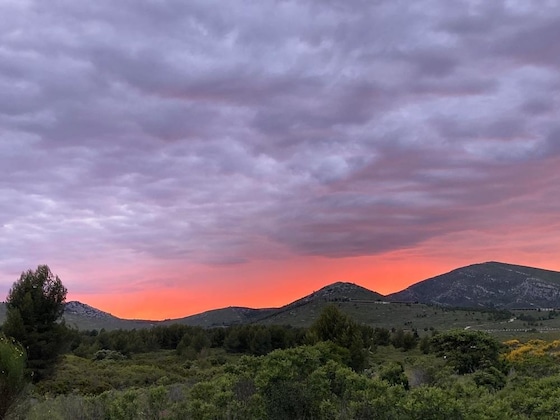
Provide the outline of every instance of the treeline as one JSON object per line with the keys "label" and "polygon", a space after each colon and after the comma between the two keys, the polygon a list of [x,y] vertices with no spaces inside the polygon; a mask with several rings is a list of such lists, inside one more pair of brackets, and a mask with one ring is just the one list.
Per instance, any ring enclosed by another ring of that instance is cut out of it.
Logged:
{"label": "treeline", "polygon": [[201,327],[174,324],[167,326],[156,326],[149,329],[127,330],[74,331],[71,352],[81,357],[93,357],[98,351],[107,350],[117,352],[126,357],[136,354],[164,350],[175,350],[180,354],[187,356],[195,356],[206,348],[216,349],[221,348],[230,353],[241,353],[255,355],[262,355],[276,349],[283,349],[300,345],[304,343],[307,329],[288,326],[280,326],[242,325],[205,329]]}
{"label": "treeline", "polygon": [[354,348],[356,352],[372,351],[378,346],[392,346],[405,350],[415,348],[420,339],[415,331],[391,330],[384,328],[374,328],[356,323],[333,306],[328,307],[312,328],[307,328],[277,325],[237,325],[228,327],[206,328],[176,324],[165,326],[155,326],[149,329],[84,331],[73,330],[70,351],[77,356],[95,359],[129,357],[135,354],[164,350],[173,350],[188,359],[194,359],[205,349],[222,349],[226,352],[259,356],[267,354],[274,350],[291,348],[321,341],[330,340],[346,348]]}

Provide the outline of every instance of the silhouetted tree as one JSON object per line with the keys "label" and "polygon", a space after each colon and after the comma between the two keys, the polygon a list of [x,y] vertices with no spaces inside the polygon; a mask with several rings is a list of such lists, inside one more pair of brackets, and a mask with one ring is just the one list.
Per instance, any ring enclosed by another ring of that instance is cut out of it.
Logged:
{"label": "silhouetted tree", "polygon": [[29,270],[21,274],[20,279],[14,283],[10,290],[6,301],[7,311],[7,317],[3,327],[3,332],[22,343],[27,353],[28,365],[34,380],[38,380],[50,370],[56,361],[59,353],[64,345],[67,337],[67,330],[64,323],[58,322],[63,314],[67,290],[58,277],[53,275],[47,265],[40,265],[36,271]]}

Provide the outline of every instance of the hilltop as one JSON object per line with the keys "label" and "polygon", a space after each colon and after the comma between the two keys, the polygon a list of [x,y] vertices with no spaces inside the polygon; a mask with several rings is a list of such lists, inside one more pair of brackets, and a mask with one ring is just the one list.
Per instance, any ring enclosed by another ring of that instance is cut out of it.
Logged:
{"label": "hilltop", "polygon": [[493,308],[497,309],[544,308],[560,308],[560,272],[497,262],[486,262],[456,269],[452,271],[417,283],[400,292],[389,295],[387,299],[391,301],[400,301],[417,302],[452,307]]}

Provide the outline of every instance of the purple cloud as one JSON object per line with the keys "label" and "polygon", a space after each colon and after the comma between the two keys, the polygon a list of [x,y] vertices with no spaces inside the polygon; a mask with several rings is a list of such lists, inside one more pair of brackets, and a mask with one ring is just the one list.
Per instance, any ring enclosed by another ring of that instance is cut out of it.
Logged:
{"label": "purple cloud", "polygon": [[[524,217],[549,221],[560,204],[557,193],[558,125],[560,74],[557,70],[560,8],[554,5],[513,5],[509,2],[453,3],[437,0],[414,2],[261,1],[257,3],[204,1],[42,2],[34,1],[0,4],[0,42],[0,197],[0,282],[9,287],[14,273],[54,259],[61,264],[82,260],[129,262],[131,258],[213,265],[240,263],[284,255],[365,256],[411,247],[445,235],[501,226]],[[547,206],[534,201],[546,196]]]}

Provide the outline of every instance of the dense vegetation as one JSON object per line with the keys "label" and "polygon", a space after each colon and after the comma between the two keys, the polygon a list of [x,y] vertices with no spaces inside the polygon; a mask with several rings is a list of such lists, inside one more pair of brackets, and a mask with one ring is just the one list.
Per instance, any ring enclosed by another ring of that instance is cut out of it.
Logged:
{"label": "dense vegetation", "polygon": [[[11,309],[30,324],[19,340],[34,345],[37,332],[51,331],[44,338],[56,337],[57,358],[48,353],[48,368],[33,384],[25,373],[26,352],[12,337],[0,336],[0,409],[8,410],[7,419],[341,419],[489,419],[556,418],[560,409],[560,340],[515,339],[502,342],[490,334],[472,329],[454,329],[445,331],[384,328],[359,324],[335,305],[327,306],[310,328],[270,325],[243,325],[207,329],[176,324],[137,330],[83,331],[68,329],[63,323],[53,322],[47,330],[32,316],[21,316],[21,307],[13,297]],[[40,302],[50,288],[41,285],[43,292],[33,295],[35,288],[26,289],[26,279],[37,277],[37,272],[28,272],[14,285],[11,296],[22,289],[27,314],[50,306],[29,304]],[[43,278],[57,281],[48,270]],[[9,323],[4,326],[5,332],[14,332]],[[42,366],[41,360],[32,361],[34,366]]]}
{"label": "dense vegetation", "polygon": [[[436,419],[554,418],[560,407],[560,367],[558,363],[560,341],[531,340],[523,343],[516,340],[500,343],[487,334],[474,331],[453,331],[427,336],[425,348],[397,349],[389,342],[366,349],[367,368],[358,370],[352,369],[353,360],[351,350],[329,340],[303,344],[294,342],[294,347],[280,348],[261,356],[237,353],[209,340],[191,340],[200,335],[200,330],[190,329],[181,338],[174,349],[122,354],[116,348],[97,350],[88,356],[67,353],[52,377],[41,381],[27,391],[31,397],[17,405],[10,418],[44,419],[48,418],[137,419],[294,418],[331,418]],[[94,335],[79,334],[95,348],[98,338],[106,335],[108,347],[119,342],[118,337],[135,336],[136,332],[113,332]],[[186,352],[177,345],[188,340],[192,343],[204,341],[203,347]],[[169,327],[169,336],[161,329],[155,335],[172,337],[178,327]],[[206,330],[206,336],[229,336],[229,329],[223,329],[224,335]],[[314,340],[315,332],[307,331],[304,340]],[[287,335],[298,335],[290,328],[286,328]]]}

